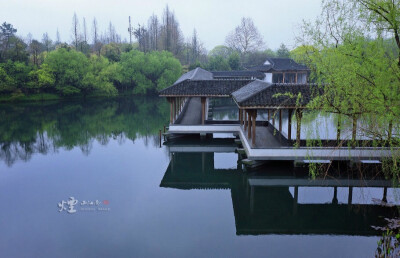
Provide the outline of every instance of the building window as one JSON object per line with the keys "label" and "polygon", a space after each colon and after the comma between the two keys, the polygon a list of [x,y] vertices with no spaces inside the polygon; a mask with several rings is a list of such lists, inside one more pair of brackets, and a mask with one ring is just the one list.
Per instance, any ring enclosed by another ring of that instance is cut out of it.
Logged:
{"label": "building window", "polygon": [[296,73],[285,73],[285,78],[284,83],[296,83]]}
{"label": "building window", "polygon": [[297,78],[297,83],[307,83],[307,74],[305,73],[298,73]]}
{"label": "building window", "polygon": [[283,83],[283,74],[281,73],[273,73],[272,80],[273,83]]}

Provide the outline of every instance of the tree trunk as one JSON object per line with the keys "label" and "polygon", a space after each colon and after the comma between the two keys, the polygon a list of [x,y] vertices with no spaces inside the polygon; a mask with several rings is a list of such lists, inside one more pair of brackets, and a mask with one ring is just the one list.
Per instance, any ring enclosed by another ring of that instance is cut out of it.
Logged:
{"label": "tree trunk", "polygon": [[354,114],[353,117],[352,135],[352,147],[355,148],[356,146],[356,140],[357,124],[357,115]]}
{"label": "tree trunk", "polygon": [[296,136],[296,143],[297,147],[300,147],[300,142],[301,138],[300,140],[301,134],[301,124],[302,114],[302,110],[298,109],[296,109],[296,121],[297,125]]}
{"label": "tree trunk", "polygon": [[341,143],[340,142],[341,130],[341,116],[342,115],[338,114],[337,129],[337,144]]}

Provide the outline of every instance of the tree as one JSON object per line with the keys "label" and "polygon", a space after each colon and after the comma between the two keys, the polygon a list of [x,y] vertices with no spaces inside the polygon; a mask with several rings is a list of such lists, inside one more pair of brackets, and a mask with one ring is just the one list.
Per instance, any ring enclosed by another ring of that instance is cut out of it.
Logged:
{"label": "tree", "polygon": [[137,29],[134,30],[134,35],[138,41],[139,45],[139,50],[146,52],[148,49],[148,33],[144,26],[140,26],[140,24],[139,24]]}
{"label": "tree", "polygon": [[42,49],[42,45],[39,41],[35,40],[32,40],[31,44],[29,45],[30,53],[32,57],[32,61],[34,66],[39,66],[39,58],[40,50]]}
{"label": "tree", "polygon": [[104,56],[110,60],[110,61],[117,62],[119,61],[121,56],[121,52],[122,52],[119,44],[113,43],[112,43],[102,46],[101,51],[101,55]]}
{"label": "tree", "polygon": [[121,81],[123,84],[132,88],[135,93],[144,94],[160,90],[169,86],[181,75],[182,69],[180,62],[170,53],[165,51],[159,52],[154,51],[149,53],[145,53],[135,50],[121,54],[121,60],[119,63],[120,67]]}
{"label": "tree", "polygon": [[48,32],[44,33],[42,39],[42,43],[45,49],[45,51],[49,52],[52,47],[52,41],[49,37],[48,33],[46,33]]}
{"label": "tree", "polygon": [[161,43],[163,47],[162,49],[165,50],[172,52],[176,56],[180,54],[182,50],[183,46],[183,39],[179,24],[175,17],[174,13],[170,11],[169,7],[167,5],[163,13],[163,23],[161,27]]}
{"label": "tree", "polygon": [[224,45],[218,45],[211,50],[208,55],[211,56],[221,56],[226,59],[229,58],[230,55],[235,52],[233,49]]}
{"label": "tree", "polygon": [[288,48],[287,48],[285,44],[282,43],[279,48],[276,52],[276,56],[282,58],[289,58],[290,54],[290,52]]}
{"label": "tree", "polygon": [[238,53],[236,52],[232,53],[229,57],[228,62],[231,70],[239,70],[240,68],[240,57]]}
{"label": "tree", "polygon": [[209,61],[207,65],[207,70],[214,71],[223,71],[230,70],[230,67],[228,61],[221,56],[214,56],[209,58]]}
{"label": "tree", "polygon": [[51,72],[55,79],[55,87],[57,91],[61,95],[70,95],[82,93],[83,95],[87,95],[90,91],[84,82],[84,78],[88,71],[89,64],[88,60],[84,54],[80,52],[74,50],[70,50],[63,48],[58,49],[50,52],[45,60],[44,64],[45,64],[47,69]]}
{"label": "tree", "polygon": [[159,44],[160,38],[160,26],[159,21],[157,16],[153,14],[149,19],[148,21],[148,25],[149,41],[150,50],[158,50],[159,48],[160,42]]}
{"label": "tree", "polygon": [[61,39],[60,34],[58,28],[57,29],[56,36],[56,40],[55,44],[58,45],[61,43]]}
{"label": "tree", "polygon": [[[400,14],[397,2],[388,0],[376,1],[355,0],[348,2],[332,0],[324,2],[322,14],[315,23],[306,22],[302,27],[303,34],[298,40],[302,48],[300,57],[312,70],[312,75],[324,90],[324,94],[315,99],[311,106],[317,108],[336,113],[340,116],[348,116],[352,122],[352,140],[354,146],[359,119],[363,120],[364,127],[358,130],[374,140],[385,141],[390,144],[396,144],[392,140],[394,125],[399,123],[400,109],[400,88],[399,51],[394,51],[387,45],[387,41],[383,36],[393,38],[397,45],[396,37],[400,18]],[[340,129],[340,118],[337,125]],[[396,136],[399,133],[397,127]]]}
{"label": "tree", "polygon": [[97,22],[96,18],[94,17],[92,24],[92,37],[93,51],[96,52],[100,57],[101,47],[102,49],[102,44],[99,39],[98,25]]}
{"label": "tree", "polygon": [[226,38],[226,44],[233,49],[241,53],[246,53],[255,51],[261,49],[264,45],[262,37],[258,31],[251,18],[244,18],[244,16],[241,20],[241,24],[235,28],[235,30],[230,33]]}
{"label": "tree", "polygon": [[76,13],[74,13],[72,21],[72,35],[75,46],[75,49],[78,50],[78,46],[80,39],[79,25],[79,21],[77,16]]}
{"label": "tree", "polygon": [[14,28],[13,25],[12,25],[5,22],[0,26],[0,38],[1,50],[0,61],[4,62],[6,59],[8,49],[9,51],[10,45],[10,39],[12,39],[17,31],[18,30]]}

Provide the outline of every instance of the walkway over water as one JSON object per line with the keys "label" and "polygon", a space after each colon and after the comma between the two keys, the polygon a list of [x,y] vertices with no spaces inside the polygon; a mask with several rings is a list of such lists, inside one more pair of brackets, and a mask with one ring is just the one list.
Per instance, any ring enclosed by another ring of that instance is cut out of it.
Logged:
{"label": "walkway over water", "polygon": [[196,97],[188,99],[187,107],[185,111],[183,111],[181,121],[177,124],[188,125],[200,125],[201,123],[202,116],[201,111],[201,99]]}
{"label": "walkway over water", "polygon": [[[201,97],[191,97],[186,100],[183,108],[183,104],[179,105],[181,111],[177,118],[174,124],[169,125],[168,134],[173,135],[198,134],[203,135],[217,133],[231,133],[239,137],[246,155],[249,160],[295,160],[326,162],[334,160],[350,160],[364,162],[379,162],[383,157],[391,157],[391,150],[387,148],[362,147],[350,148],[346,146],[338,147],[322,146],[324,147],[310,147],[302,146],[295,148],[293,142],[289,138],[282,134],[282,124],[268,121],[256,121],[255,116],[255,112],[249,113],[247,117],[243,114],[240,116],[239,121],[221,121],[207,120],[207,102],[205,98]],[[193,150],[206,150],[209,146],[179,146],[171,147],[183,152]],[[231,147],[218,147],[214,146],[216,151],[224,152],[234,149]]]}

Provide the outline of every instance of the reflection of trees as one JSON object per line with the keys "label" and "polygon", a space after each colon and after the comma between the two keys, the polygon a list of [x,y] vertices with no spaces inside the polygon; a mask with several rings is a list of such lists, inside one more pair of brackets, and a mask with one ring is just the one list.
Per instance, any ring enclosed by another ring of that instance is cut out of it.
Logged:
{"label": "reflection of trees", "polygon": [[0,159],[11,165],[18,160],[29,160],[32,154],[37,153],[45,154],[51,152],[55,152],[60,148],[71,149],[78,146],[86,156],[90,154],[94,140],[105,146],[111,139],[117,140],[120,145],[128,139],[133,142],[138,138],[150,138],[153,146],[157,143],[158,130],[168,123],[168,109],[167,104],[163,99],[146,97],[135,97],[110,100],[92,100],[84,102],[67,102],[37,103],[10,105],[0,105]]}

